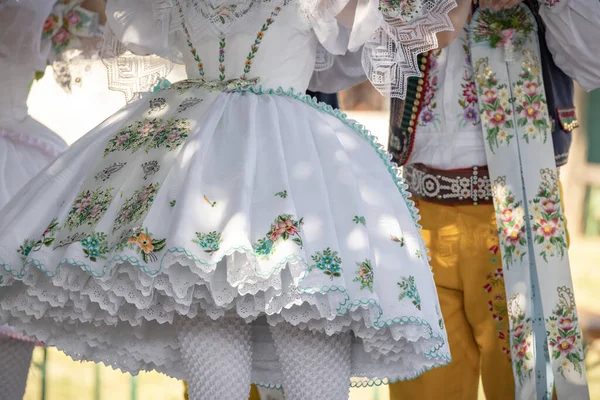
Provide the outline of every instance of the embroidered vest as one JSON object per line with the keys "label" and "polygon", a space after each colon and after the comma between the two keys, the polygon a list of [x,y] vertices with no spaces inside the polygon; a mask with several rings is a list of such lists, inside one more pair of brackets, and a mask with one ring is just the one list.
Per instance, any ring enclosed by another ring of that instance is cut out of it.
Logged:
{"label": "embroidered vest", "polygon": [[[579,126],[576,117],[576,110],[574,104],[574,85],[573,80],[557,67],[547,46],[545,38],[545,28],[539,13],[539,3],[535,0],[526,0],[525,3],[532,12],[539,26],[538,34],[544,83],[547,98],[550,117],[553,123],[552,134],[555,158],[557,167],[564,166],[567,162],[572,139],[571,132]],[[412,152],[415,138],[417,123],[421,109],[421,95],[426,81],[429,68],[428,61],[428,53],[420,56],[421,69],[425,75],[421,78],[409,78],[407,94],[405,100],[395,98],[391,99],[388,150],[392,154],[394,162],[400,165],[406,164]]]}

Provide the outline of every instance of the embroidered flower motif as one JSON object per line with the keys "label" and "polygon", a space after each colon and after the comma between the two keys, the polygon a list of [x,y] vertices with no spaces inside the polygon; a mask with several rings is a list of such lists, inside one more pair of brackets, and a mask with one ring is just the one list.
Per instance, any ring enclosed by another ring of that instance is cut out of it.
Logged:
{"label": "embroidered flower motif", "polygon": [[113,198],[112,192],[114,188],[101,189],[103,188],[98,188],[93,191],[86,190],[79,194],[72,205],[71,209],[64,224],[64,226],[71,230],[84,224],[91,226],[96,225],[108,208]]}
{"label": "embroidered flower motif", "polygon": [[405,243],[405,241],[404,237],[391,236],[391,240],[395,242],[400,244],[401,247],[404,247]]}
{"label": "embroidered flower motif", "polygon": [[442,53],[441,50],[429,52],[428,58],[429,66],[427,80],[424,86],[424,90],[423,105],[420,114],[419,126],[425,126],[431,124],[436,127],[441,120],[439,114],[434,111],[437,109],[436,96],[438,91],[439,79],[439,68],[438,59]]}
{"label": "embroidered flower motif", "polygon": [[134,192],[132,196],[125,200],[118,213],[114,221],[113,232],[115,232],[124,226],[141,220],[147,213],[155,198],[159,188],[159,183],[151,183]]}
{"label": "embroidered flower motif", "polygon": [[113,152],[118,151],[130,151],[132,154],[142,148],[147,152],[152,149],[157,149],[163,147],[169,150],[173,150],[177,148],[184,142],[188,135],[190,129],[189,124],[189,120],[172,118],[164,122],[158,118],[150,120],[145,119],[133,123],[120,130],[114,137],[109,140],[104,152],[104,157]]}
{"label": "embroidered flower motif", "polygon": [[474,28],[474,38],[475,43],[488,42],[491,48],[505,48],[508,46],[514,47],[517,51],[522,48],[525,43],[528,36],[535,31],[535,26],[524,8],[521,7],[508,10],[502,10],[495,12],[490,9],[481,9],[479,16]]}
{"label": "embroidered flower motif", "polygon": [[341,277],[342,268],[341,267],[342,260],[339,256],[337,251],[332,251],[329,247],[321,252],[317,252],[311,257],[314,263],[309,267],[309,271],[316,269],[322,270],[324,274],[329,276],[332,281],[336,277]]}
{"label": "embroidered flower motif", "polygon": [[81,247],[82,245],[82,250],[86,257],[90,259],[90,261],[95,262],[99,259],[105,260],[106,258],[105,254],[108,253],[108,248],[107,235],[102,232],[93,232],[80,241]]}
{"label": "embroidered flower motif", "polygon": [[57,218],[53,218],[47,227],[42,234],[41,238],[37,240],[29,239],[25,239],[23,243],[17,251],[22,257],[26,257],[33,251],[37,251],[43,247],[41,246],[49,247],[53,244],[57,234],[59,230],[59,224]]}
{"label": "embroidered flower motif", "polygon": [[513,84],[513,90],[522,93],[516,99],[515,109],[520,118],[517,121],[518,126],[522,128],[523,134],[523,138],[529,143],[530,139],[538,139],[545,143],[548,137],[550,128],[546,97],[542,87],[541,74],[541,70],[536,56],[529,50],[524,50],[524,60],[521,67],[520,79]]}
{"label": "embroidered flower motif", "polygon": [[468,30],[465,28],[465,34],[461,37],[463,49],[465,53],[465,62],[461,85],[462,91],[459,95],[458,103],[462,107],[463,111],[459,116],[460,120],[459,125],[463,127],[469,124],[476,125],[480,123],[480,117],[477,105],[478,102],[477,89],[474,79],[474,75],[471,60],[471,56],[468,41]]}
{"label": "embroidered flower motif", "polygon": [[196,232],[197,239],[194,239],[193,242],[199,245],[203,249],[205,253],[212,255],[216,252],[220,250],[220,246],[222,242],[222,234],[214,231],[207,233],[202,233]]}
{"label": "embroidered flower motif", "polygon": [[418,9],[418,3],[410,1],[408,2],[396,0],[379,0],[379,10],[383,13],[399,17],[410,18]]}
{"label": "embroidered flower motif", "polygon": [[288,195],[287,190],[283,190],[283,191],[276,193],[275,196],[280,197],[286,199]]}
{"label": "embroidered flower motif", "polygon": [[212,207],[210,208],[214,208],[217,204],[217,201],[213,202],[205,195],[203,195],[203,197],[206,203],[207,203]]}
{"label": "embroidered flower motif", "polygon": [[512,328],[510,332],[512,339],[513,346],[511,348],[511,352],[513,361],[519,382],[522,385],[525,380],[531,378],[534,367],[533,342],[533,327],[531,318],[527,317],[521,308],[518,303],[518,294],[516,294],[508,301],[508,310]]}
{"label": "embroidered flower motif", "polygon": [[475,67],[479,89],[479,94],[482,100],[480,107],[480,112],[482,116],[482,123],[486,133],[486,141],[489,147],[492,152],[501,145],[507,145],[514,136],[510,133],[514,126],[512,118],[512,107],[503,107],[502,103],[506,105],[507,100],[503,98],[508,91],[506,84],[498,84],[496,75],[489,66],[487,59],[480,59]]}
{"label": "embroidered flower motif", "polygon": [[527,245],[526,234],[526,230],[523,207],[521,201],[517,202],[514,195],[505,185],[505,177],[500,177],[494,183],[494,187],[493,191],[495,200],[494,206],[497,217],[498,228],[498,232],[502,249],[504,263],[508,269],[516,262],[521,261],[526,254],[525,250]]}
{"label": "embroidered flower motif", "polygon": [[361,216],[356,216],[353,218],[353,222],[355,222],[357,224],[366,225],[366,221],[365,217]]}
{"label": "embroidered flower motif", "polygon": [[560,196],[557,177],[554,171],[550,169],[543,169],[541,172],[541,181],[537,196],[529,202],[531,210],[531,216],[533,223],[532,229],[534,233],[534,240],[536,244],[542,247],[540,254],[547,263],[549,257],[558,257],[563,258],[566,252],[567,247],[566,240],[566,233],[564,227],[564,217],[560,205]]}
{"label": "embroidered flower motif", "polygon": [[359,268],[356,273],[358,275],[353,280],[353,282],[359,282],[361,285],[360,290],[368,289],[372,294],[374,290],[373,285],[374,279],[373,268],[369,259],[365,259],[362,263],[356,263]]}
{"label": "embroidered flower motif", "polygon": [[[488,304],[488,308],[495,323],[495,327],[497,332],[497,338],[503,342],[503,348],[508,350],[511,347],[509,337],[507,334],[508,326],[508,319],[507,321],[508,311],[506,301],[504,294],[505,292],[503,272],[502,268],[498,267],[491,273],[486,274],[486,282],[483,288],[485,292],[490,294]],[[488,249],[492,255],[490,259],[490,264],[495,265],[500,263],[497,255],[499,251],[499,246],[495,244]],[[509,354],[509,350],[504,352]],[[510,357],[507,358],[510,362]]]}
{"label": "embroidered flower motif", "polygon": [[274,246],[280,240],[286,241],[291,238],[293,242],[301,248],[304,246],[300,234],[300,228],[303,223],[303,217],[296,221],[293,216],[289,214],[281,214],[276,218],[269,231],[264,238],[259,239],[253,246],[256,254],[262,256],[267,259],[275,251]]}
{"label": "embroidered flower motif", "polygon": [[410,276],[408,277],[402,277],[402,281],[397,283],[401,291],[398,300],[401,301],[405,299],[409,299],[415,307],[419,310],[421,310],[421,301],[415,282],[414,276]]}
{"label": "embroidered flower motif", "polygon": [[575,305],[575,300],[571,289],[566,287],[559,287],[557,290],[559,301],[551,316],[546,319],[546,326],[548,334],[548,341],[551,351],[552,359],[561,361],[558,370],[560,374],[566,379],[565,373],[574,370],[578,372],[581,377],[583,374],[583,366],[584,358],[582,342]]}
{"label": "embroidered flower motif", "polygon": [[158,128],[157,132],[152,139],[146,148],[146,153],[151,149],[158,149],[163,147],[169,150],[173,150],[181,146],[187,137],[190,129],[190,123],[188,119],[179,119],[173,118],[168,120]]}
{"label": "embroidered flower motif", "polygon": [[139,254],[145,263],[152,262],[156,262],[158,258],[157,254],[166,248],[166,239],[155,239],[151,233],[149,232],[147,228],[137,228],[120,235],[123,239],[117,244],[116,248],[121,251],[127,248],[134,250]]}

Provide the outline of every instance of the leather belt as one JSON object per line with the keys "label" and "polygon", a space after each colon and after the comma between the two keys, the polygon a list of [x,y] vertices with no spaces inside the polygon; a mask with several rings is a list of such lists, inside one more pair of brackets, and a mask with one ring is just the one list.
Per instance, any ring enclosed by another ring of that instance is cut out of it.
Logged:
{"label": "leather belt", "polygon": [[411,164],[404,167],[404,178],[409,187],[409,190],[415,198],[440,203],[451,205],[469,205],[492,204],[493,198],[487,166],[474,167],[469,169],[451,170],[440,170],[428,167],[422,164]]}

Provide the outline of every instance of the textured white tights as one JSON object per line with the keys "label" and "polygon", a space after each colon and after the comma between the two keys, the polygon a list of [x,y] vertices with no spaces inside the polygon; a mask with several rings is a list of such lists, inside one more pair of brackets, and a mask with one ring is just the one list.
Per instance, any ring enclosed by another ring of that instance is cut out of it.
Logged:
{"label": "textured white tights", "polygon": [[332,336],[301,330],[288,324],[281,323],[271,328],[271,332],[282,368],[284,382],[283,387],[286,400],[347,400],[349,395],[351,368],[351,338],[350,333]]}
{"label": "textured white tights", "polygon": [[34,347],[33,343],[21,341],[7,337],[0,337],[0,399],[13,400],[19,400],[23,399],[30,364]]}
{"label": "textured white tights", "polygon": [[205,316],[198,316],[193,319],[182,317],[175,321],[183,365],[187,374],[189,400],[248,400],[250,388],[251,356],[251,327],[242,320],[231,318],[221,318],[215,321]]}

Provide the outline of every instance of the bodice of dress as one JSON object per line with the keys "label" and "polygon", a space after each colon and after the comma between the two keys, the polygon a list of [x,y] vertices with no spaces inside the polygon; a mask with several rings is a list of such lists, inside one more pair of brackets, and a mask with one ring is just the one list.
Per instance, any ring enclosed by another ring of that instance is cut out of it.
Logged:
{"label": "bodice of dress", "polygon": [[266,88],[290,87],[303,91],[307,88],[315,66],[317,40],[298,2],[275,2],[269,7],[263,7],[251,21],[246,22],[238,31],[226,37],[219,37],[213,34],[206,34],[200,37],[189,34],[190,30],[186,25],[176,44],[180,46],[188,77],[193,78],[202,78],[212,82],[224,82],[237,79],[249,81],[258,77],[259,84]]}

